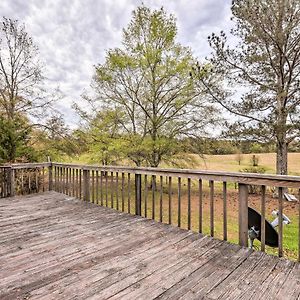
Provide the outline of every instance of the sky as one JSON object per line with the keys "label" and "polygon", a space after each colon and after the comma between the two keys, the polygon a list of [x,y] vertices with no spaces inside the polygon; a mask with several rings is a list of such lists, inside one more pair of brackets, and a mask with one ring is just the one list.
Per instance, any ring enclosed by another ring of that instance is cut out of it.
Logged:
{"label": "sky", "polygon": [[210,49],[206,38],[213,32],[218,33],[222,30],[228,33],[232,25],[230,19],[231,15],[230,8],[231,0],[126,0],[0,0],[0,16],[16,19],[25,24],[26,30],[31,36],[35,44],[39,47],[40,59],[44,65],[44,75],[46,79],[46,84],[50,89],[58,87],[62,93],[62,98],[57,104],[58,108],[65,118],[67,124],[74,128],[78,123],[79,119],[72,107],[72,102],[83,103],[81,96],[85,90],[89,89],[94,70],[94,66],[104,62],[107,49],[121,46],[122,34],[122,29],[127,26],[132,16],[132,11],[143,2],[145,6],[157,9],[163,6],[168,13],[174,14],[177,20],[178,32],[177,40],[183,45],[191,47],[194,55],[201,61],[210,54]]}

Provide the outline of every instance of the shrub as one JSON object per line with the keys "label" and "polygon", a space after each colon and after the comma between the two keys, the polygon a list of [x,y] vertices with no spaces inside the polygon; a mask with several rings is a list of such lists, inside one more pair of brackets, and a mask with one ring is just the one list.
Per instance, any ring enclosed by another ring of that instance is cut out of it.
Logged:
{"label": "shrub", "polygon": [[[263,167],[261,166],[257,167],[259,166],[253,167],[255,166],[251,166],[240,170],[240,172],[247,173],[258,173],[262,174],[266,172],[266,169]],[[249,189],[249,193],[252,194],[259,194],[260,192],[260,186],[252,185],[248,185]]]}

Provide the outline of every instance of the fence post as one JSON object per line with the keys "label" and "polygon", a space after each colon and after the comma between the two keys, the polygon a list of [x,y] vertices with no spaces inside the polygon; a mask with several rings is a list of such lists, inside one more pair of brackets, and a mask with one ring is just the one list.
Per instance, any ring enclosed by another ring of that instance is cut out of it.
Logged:
{"label": "fence post", "polygon": [[247,247],[248,245],[248,185],[239,183],[238,188],[239,186],[239,245],[242,246]]}
{"label": "fence post", "polygon": [[83,200],[89,202],[90,200],[90,189],[89,185],[90,179],[90,173],[88,169],[83,169]]}
{"label": "fence post", "polygon": [[141,193],[141,174],[135,174],[135,214],[140,216],[141,214],[141,200],[142,196]]}
{"label": "fence post", "polygon": [[8,174],[9,188],[9,194],[11,197],[15,196],[15,170],[11,167],[10,166]]}
{"label": "fence post", "polygon": [[50,166],[49,164],[48,171],[49,180],[48,178],[49,186],[49,191],[53,190],[53,174],[52,170],[53,170],[52,166],[52,162]]}

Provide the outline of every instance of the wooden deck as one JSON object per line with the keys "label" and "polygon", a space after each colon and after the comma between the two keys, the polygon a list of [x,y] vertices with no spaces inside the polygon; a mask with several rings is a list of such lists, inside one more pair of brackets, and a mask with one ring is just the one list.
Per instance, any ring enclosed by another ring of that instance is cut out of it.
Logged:
{"label": "wooden deck", "polygon": [[54,192],[48,192],[42,194],[0,199],[0,299],[155,299],[300,299],[300,264],[270,256],[208,237],[177,228],[80,201]]}

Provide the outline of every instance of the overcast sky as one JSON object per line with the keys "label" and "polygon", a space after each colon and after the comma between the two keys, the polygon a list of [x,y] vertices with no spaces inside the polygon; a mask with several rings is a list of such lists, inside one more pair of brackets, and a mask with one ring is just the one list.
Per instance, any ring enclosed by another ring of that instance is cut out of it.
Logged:
{"label": "overcast sky", "polygon": [[59,102],[59,108],[65,116],[67,123],[73,127],[77,123],[78,119],[71,107],[73,101],[80,101],[84,89],[89,88],[95,65],[104,61],[106,49],[120,46],[122,35],[122,30],[130,21],[132,11],[143,2],[146,7],[157,8],[164,7],[168,13],[173,13],[177,17],[178,35],[178,41],[185,46],[190,46],[195,56],[202,60],[210,53],[206,37],[213,32],[217,33],[221,30],[228,32],[230,27],[230,6],[231,0],[146,0],[142,1],[136,0],[0,0],[0,15],[18,20],[26,25],[26,29],[40,49],[40,58],[45,66],[44,74],[47,79],[47,84],[51,87],[59,86],[64,98]]}

